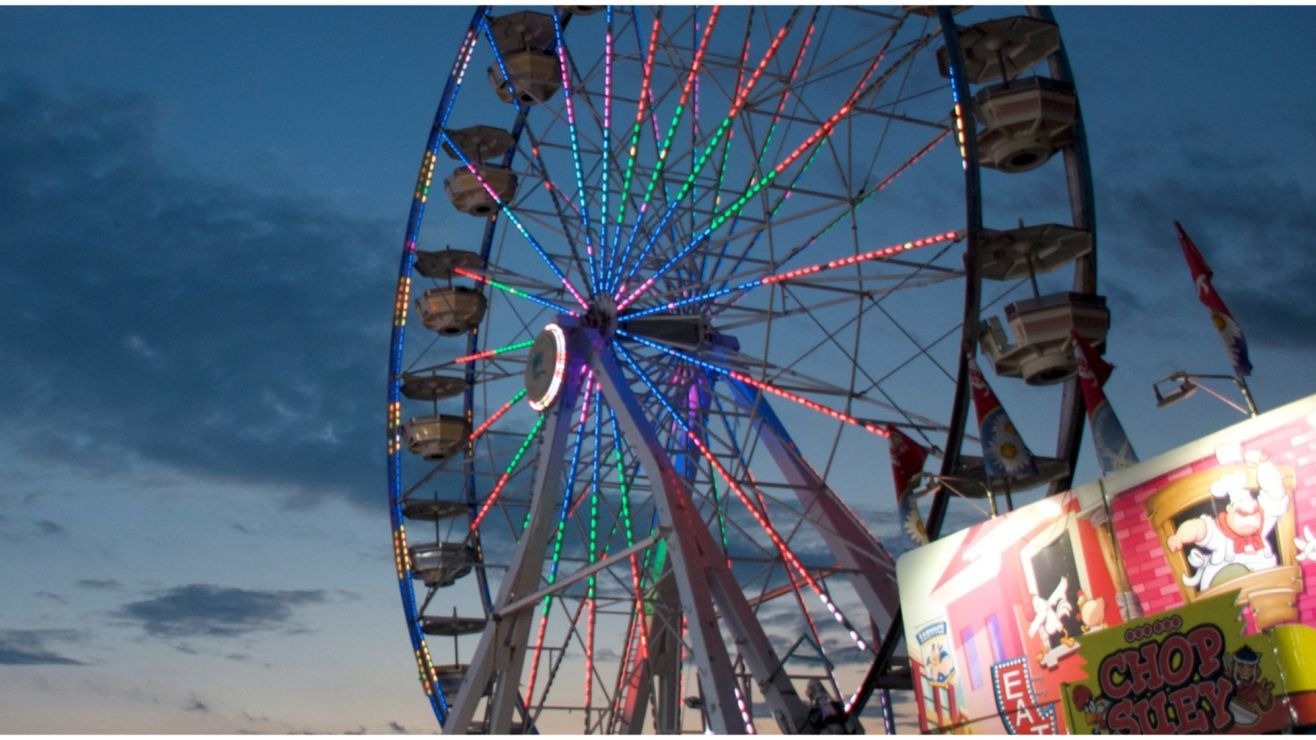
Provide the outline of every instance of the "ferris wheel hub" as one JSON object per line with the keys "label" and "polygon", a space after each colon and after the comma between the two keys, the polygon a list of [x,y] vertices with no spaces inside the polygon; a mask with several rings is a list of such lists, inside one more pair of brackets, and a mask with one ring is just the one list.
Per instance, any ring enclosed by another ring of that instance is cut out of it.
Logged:
{"label": "ferris wheel hub", "polygon": [[617,326],[616,318],[618,310],[616,302],[609,295],[597,295],[580,319],[580,325],[598,331],[605,339],[610,337]]}
{"label": "ferris wheel hub", "polygon": [[542,411],[552,405],[561,392],[566,375],[568,355],[566,335],[562,327],[550,322],[542,331],[531,346],[527,359],[524,377],[528,403],[533,410]]}

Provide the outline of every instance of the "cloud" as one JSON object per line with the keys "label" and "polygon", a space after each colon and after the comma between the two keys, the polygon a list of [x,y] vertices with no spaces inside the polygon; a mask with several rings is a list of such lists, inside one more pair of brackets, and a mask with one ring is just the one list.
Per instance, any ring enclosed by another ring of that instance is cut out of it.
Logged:
{"label": "cloud", "polygon": [[29,453],[70,457],[101,466],[126,452],[220,479],[284,486],[311,500],[330,494],[364,502],[376,499],[382,475],[382,400],[395,228],[385,221],[355,217],[320,203],[310,191],[266,195],[168,162],[157,140],[157,106],[145,97],[84,90],[62,98],[26,82],[0,79],[0,243],[6,244],[6,268],[0,276],[0,308],[8,322],[0,341],[0,385],[10,389],[0,400],[0,418],[8,428],[24,428]]}
{"label": "cloud", "polygon": [[40,519],[33,521],[7,516],[0,515],[0,534],[10,541],[22,541],[37,538],[65,538],[68,534],[68,528],[57,522],[47,519]]}
{"label": "cloud", "polygon": [[1316,195],[1304,174],[1269,152],[1246,141],[1223,141],[1196,125],[1187,125],[1141,150],[1158,152],[1156,157],[1136,157],[1093,164],[1094,168],[1120,175],[1098,180],[1097,207],[1102,214],[1117,214],[1116,218],[1104,218],[1100,240],[1104,264],[1136,265],[1138,269],[1102,273],[1102,289],[1117,305],[1133,314],[1114,317],[1124,325],[1154,330],[1167,311],[1202,311],[1201,320],[1207,327],[1204,309],[1198,308],[1191,292],[1191,281],[1172,224],[1178,219],[1202,251],[1216,275],[1213,282],[1251,342],[1283,346],[1316,346],[1316,307],[1303,299],[1316,277],[1316,252],[1312,248],[1312,234],[1316,232]]}
{"label": "cloud", "polygon": [[68,665],[79,666],[85,663],[60,654],[47,647],[46,643],[55,641],[68,642],[77,638],[77,633],[65,630],[31,630],[14,629],[0,631],[0,665]]}
{"label": "cloud", "polygon": [[80,579],[75,583],[78,587],[89,590],[110,591],[115,591],[122,588],[122,584],[116,580],[112,579]]}
{"label": "cloud", "polygon": [[296,607],[321,603],[325,600],[324,592],[316,590],[272,591],[251,590],[203,584],[191,584],[173,588],[153,597],[128,603],[116,611],[116,615],[139,625],[150,636],[167,638],[234,637],[256,632],[277,629],[289,625]]}

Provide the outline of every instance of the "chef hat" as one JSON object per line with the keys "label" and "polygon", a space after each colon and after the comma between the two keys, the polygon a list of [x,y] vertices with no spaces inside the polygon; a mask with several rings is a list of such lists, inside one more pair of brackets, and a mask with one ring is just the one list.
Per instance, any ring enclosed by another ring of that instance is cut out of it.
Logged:
{"label": "chef hat", "polygon": [[1240,470],[1221,477],[1211,484],[1210,489],[1213,496],[1220,499],[1228,498],[1230,504],[1239,505],[1252,503],[1255,499],[1253,493],[1247,486],[1247,475],[1245,471]]}

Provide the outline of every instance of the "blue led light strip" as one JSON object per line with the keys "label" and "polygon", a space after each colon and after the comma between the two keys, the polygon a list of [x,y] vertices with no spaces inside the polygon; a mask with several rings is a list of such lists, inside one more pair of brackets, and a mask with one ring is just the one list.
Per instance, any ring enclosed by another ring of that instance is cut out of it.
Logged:
{"label": "blue led light strip", "polygon": [[490,196],[501,208],[500,212],[508,218],[568,291],[583,308],[588,308],[588,303],[573,284],[562,272],[539,243],[526,229],[509,205],[503,201],[481,175],[462,150],[451,139],[444,130],[440,135],[443,141],[448,144],[468,171],[472,174]]}

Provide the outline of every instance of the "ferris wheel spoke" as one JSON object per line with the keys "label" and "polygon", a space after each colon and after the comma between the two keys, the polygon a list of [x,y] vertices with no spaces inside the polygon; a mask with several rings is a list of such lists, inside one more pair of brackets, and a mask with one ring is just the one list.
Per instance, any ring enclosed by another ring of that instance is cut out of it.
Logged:
{"label": "ferris wheel spoke", "polygon": [[453,270],[455,274],[475,280],[513,296],[533,302],[562,314],[578,315],[578,312],[562,305],[541,297],[511,286],[505,283],[467,269],[458,267]]}
{"label": "ferris wheel spoke", "polygon": [[530,339],[517,342],[491,349],[481,351],[459,357],[445,364],[456,365],[475,362],[511,352],[527,349],[533,345],[534,340]]}
{"label": "ferris wheel spoke", "polygon": [[659,180],[671,148],[673,138],[689,103],[691,90],[697,77],[704,54],[716,23],[721,7],[715,6],[711,12],[701,38],[700,45],[692,60],[672,116],[659,149],[657,160],[644,189],[644,194],[633,221],[621,262],[623,269],[636,238],[639,227],[643,220],[652,197],[654,188]]}
{"label": "ferris wheel spoke", "polygon": [[535,423],[524,437],[519,447],[501,476],[490,491],[485,497],[477,514],[471,521],[469,529],[473,532],[477,531],[487,515],[499,498],[502,491],[509,481],[518,471],[518,467],[522,458],[538,436],[546,418],[544,414],[540,414]]}
{"label": "ferris wheel spoke", "polygon": [[791,153],[762,178],[758,180],[724,211],[714,218],[710,224],[629,295],[618,303],[618,310],[624,309],[652,286],[656,279],[668,271],[700,243],[706,240],[727,220],[737,215],[749,200],[795,162],[805,151],[809,151],[824,140],[839,121],[849,113],[855,102],[868,88],[868,81],[882,60],[880,55],[872,61],[863,77],[842,106]]}
{"label": "ferris wheel spoke", "polygon": [[[690,172],[674,199],[670,200],[667,208],[657,225],[650,232],[647,240],[636,259],[635,263],[626,274],[627,279],[634,275],[674,214],[679,204],[693,191],[696,180],[722,139],[729,131],[733,121],[743,108],[746,100],[752,92],[770,61],[775,57],[782,42],[791,29],[800,11],[798,6],[772,40],[744,87],[737,89],[729,110],[693,164]],[[674,129],[674,125],[669,131],[669,138],[664,143],[664,152],[670,143],[670,136]],[[641,214],[637,216],[636,225],[642,220],[644,204],[641,205]],[[711,29],[711,23],[705,30]],[[635,233],[633,228],[632,239]]]}
{"label": "ferris wheel spoke", "polygon": [[591,225],[583,171],[581,166],[580,149],[578,141],[575,110],[572,97],[571,66],[562,37],[562,27],[558,11],[555,9],[552,14],[555,36],[555,44],[561,75],[565,109],[567,117],[578,196],[580,217],[587,256],[589,286],[591,295],[600,291],[600,287],[595,262],[593,233]]}
{"label": "ferris wheel spoke", "polygon": [[[780,95],[777,112],[780,113],[786,103],[791,85],[793,84],[807,55],[807,51],[815,30],[817,17],[820,9],[816,6],[813,10]],[[721,196],[733,131],[728,131],[727,139],[719,169],[712,205],[714,209],[721,205]],[[771,132],[776,123],[774,118],[774,123],[770,124],[768,136],[756,159],[755,169],[761,169],[762,158],[771,139]],[[748,31],[745,48],[742,54],[741,71],[748,65]],[[706,275],[707,255],[703,255],[700,262],[700,273]],[[752,109],[754,105],[747,94],[741,105]],[[740,78],[738,73],[737,88],[739,90]],[[752,22],[753,12],[747,18]]]}
{"label": "ferris wheel spoke", "polygon": [[961,232],[952,230],[884,247],[848,257],[835,259],[787,271],[776,271],[717,290],[708,291],[674,301],[644,309],[628,312],[618,316],[618,321],[626,321],[663,312],[670,313],[687,306],[708,302],[732,293],[746,292],[762,286],[800,280],[820,273],[869,261],[886,260],[900,254],[949,241],[960,241],[965,235]]}
{"label": "ferris wheel spoke", "polygon": [[[929,142],[876,186],[859,192],[857,199],[851,197],[848,209],[840,213],[819,232],[794,250],[782,260],[783,264],[804,249],[813,244],[825,233],[847,216],[853,213],[858,206],[885,188],[893,180],[920,159],[950,133],[951,128],[945,127]],[[821,148],[814,149],[772,208],[768,220],[770,222],[796,188],[799,181],[809,169]],[[915,45],[893,64],[891,70],[883,74],[860,98],[885,86],[887,80],[898,70],[904,67],[911,56],[922,47],[921,43]],[[783,97],[779,103],[769,130],[768,141],[777,123],[783,116],[785,98],[783,93]],[[744,257],[752,250],[758,239],[758,234],[741,254],[741,259],[732,264],[731,271],[737,269]],[[881,61],[894,34],[891,35],[883,45],[877,56],[877,62]],[[767,141],[759,156],[761,165],[762,151],[766,151]]]}
{"label": "ferris wheel spoke", "polygon": [[800,454],[799,449],[765,398],[761,387],[735,378],[731,382],[738,404],[750,410],[752,423],[763,430],[762,436],[770,454],[789,483],[802,509],[797,525],[809,521],[818,532],[828,535],[822,538],[841,567],[851,572],[856,588],[870,615],[879,619],[879,627],[883,628],[891,623],[899,606],[895,583],[895,562],[871,533]]}
{"label": "ferris wheel spoke", "polygon": [[[777,219],[777,214],[792,192],[795,186],[809,170],[820,150],[815,148],[792,178],[791,182],[784,188],[775,205],[770,209],[764,209],[766,215],[751,228],[737,232],[742,222],[751,221],[744,213],[737,213],[731,221],[727,236],[722,241],[722,249],[713,268],[709,274],[718,274],[735,238],[749,235],[749,241],[726,271],[733,272],[748,260],[763,233],[772,233],[772,227],[783,225],[783,219]],[[794,219],[801,220],[811,217],[815,212],[806,210],[797,213]],[[835,203],[825,203],[816,207],[814,211],[823,211],[835,207]],[[756,177],[762,177],[760,165],[755,164]]]}
{"label": "ferris wheel spoke", "polygon": [[473,443],[482,436],[517,403],[525,397],[526,393],[525,389],[521,388],[511,398],[492,413],[477,427],[471,432],[466,441],[467,445]]}
{"label": "ferris wheel spoke", "polygon": [[445,131],[439,134],[444,141],[458,157],[462,164],[500,208],[499,213],[507,217],[568,291],[582,307],[588,307],[588,303],[573,283],[566,277],[540,244],[529,232],[514,211],[485,179],[463,151],[457,145]]}
{"label": "ferris wheel spoke", "polygon": [[629,622],[625,657],[619,677],[619,688],[614,693],[617,705],[615,730],[623,734],[640,734],[643,730],[645,711],[652,711],[654,730],[661,734],[673,734],[679,731],[682,649],[678,585],[671,571],[671,559],[665,559],[653,581],[653,597],[645,599],[645,591],[637,591]]}
{"label": "ferris wheel spoke", "polygon": [[[864,191],[850,201],[845,209],[838,213],[818,231],[784,255],[776,267],[785,264],[813,245],[817,244],[822,237],[838,224],[855,213],[858,207],[886,188],[894,180],[909,169],[949,135],[951,129],[947,128],[942,130],[930,141],[873,187]],[[793,191],[795,184],[807,169],[813,158],[812,154],[810,159],[775,204],[768,221],[773,222],[772,217],[783,205]],[[729,267],[733,271],[742,264],[745,258],[753,249],[762,232],[760,230],[742,251],[739,259]],[[883,257],[888,260],[893,257],[894,253]],[[726,288],[725,282],[719,289]],[[963,239],[962,232],[958,238]]]}
{"label": "ferris wheel spoke", "polygon": [[[542,178],[545,188],[550,192],[550,200],[561,227],[561,234],[570,246],[572,253],[576,254],[576,239],[571,238],[570,220],[566,209],[576,210],[567,194],[550,178],[547,166],[542,155],[541,148],[547,144],[536,136],[527,125],[526,133],[531,145],[530,156],[527,160],[533,162],[538,169],[537,175]],[[524,213],[531,209],[524,209]]]}
{"label": "ferris wheel spoke", "polygon": [[[654,16],[648,44],[648,50],[644,54],[639,97],[636,103],[636,116],[632,129],[627,152],[627,163],[622,175],[623,182],[615,222],[615,227],[610,252],[614,257],[618,254],[619,242],[625,218],[626,208],[630,199],[632,178],[639,148],[639,140],[645,117],[646,106],[650,103],[653,64],[661,28],[662,10],[658,9]],[[640,25],[637,18],[634,25],[638,44],[640,36]]]}
{"label": "ferris wheel spoke", "polygon": [[596,290],[606,292],[608,288],[607,266],[610,256],[607,246],[608,199],[610,188],[608,175],[614,161],[614,153],[612,149],[612,122],[614,43],[614,7],[610,5],[605,8],[606,18],[604,69],[603,155],[601,167],[601,176],[599,220],[599,229],[600,261],[603,266],[604,278],[601,285],[596,286]]}
{"label": "ferris wheel spoke", "polygon": [[889,436],[888,432],[877,423],[855,417],[811,400],[766,381],[756,379],[744,373],[729,369],[692,355],[643,337],[618,330],[619,334],[626,338],[679,359],[693,366],[697,366],[726,378],[752,386],[758,389],[786,399],[804,407],[885,438]]}
{"label": "ferris wheel spoke", "polygon": [[[600,494],[600,474],[602,411],[601,390],[595,390],[595,418],[593,428],[593,449],[591,473],[588,551],[589,566],[593,567],[599,560],[599,544],[598,537]],[[592,689],[594,671],[595,633],[597,617],[597,604],[595,599],[597,583],[596,577],[592,575],[588,577],[585,598],[588,605],[585,681],[585,704],[587,709],[592,706]],[[588,727],[588,716],[585,725]]]}

